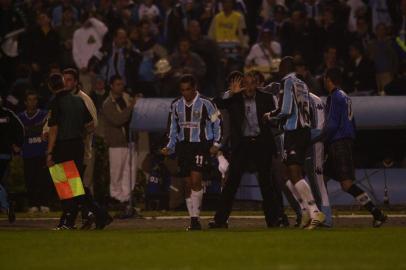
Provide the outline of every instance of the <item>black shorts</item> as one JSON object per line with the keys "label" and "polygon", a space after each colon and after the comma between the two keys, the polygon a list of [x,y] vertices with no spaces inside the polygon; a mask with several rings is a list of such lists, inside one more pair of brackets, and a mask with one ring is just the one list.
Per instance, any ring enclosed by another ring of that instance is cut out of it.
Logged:
{"label": "black shorts", "polygon": [[208,143],[203,143],[195,142],[197,143],[185,142],[181,142],[176,145],[176,155],[178,159],[178,163],[180,168],[180,175],[178,176],[185,177],[190,176],[191,171],[203,172],[207,167],[209,161],[210,153],[209,154],[210,144]]}
{"label": "black shorts", "polygon": [[310,128],[303,128],[291,131],[285,131],[284,136],[284,162],[287,166],[292,165],[304,165],[307,151],[310,144]]}
{"label": "black shorts", "polygon": [[353,141],[350,139],[345,139],[334,142],[328,146],[328,154],[327,159],[324,166],[324,171],[325,175],[337,181],[351,180],[355,181],[355,170],[353,158]]}

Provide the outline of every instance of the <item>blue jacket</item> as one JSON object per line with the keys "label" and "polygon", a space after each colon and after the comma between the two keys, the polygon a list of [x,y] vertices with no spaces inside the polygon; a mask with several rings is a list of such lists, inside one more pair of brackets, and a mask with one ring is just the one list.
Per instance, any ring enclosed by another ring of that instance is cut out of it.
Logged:
{"label": "blue jacket", "polygon": [[352,108],[352,103],[350,98],[346,94],[343,90],[337,88],[329,95],[327,99],[326,110],[327,114],[325,130],[323,131],[325,139],[328,143],[332,143],[339,140],[344,139],[355,139],[356,133],[355,121]]}

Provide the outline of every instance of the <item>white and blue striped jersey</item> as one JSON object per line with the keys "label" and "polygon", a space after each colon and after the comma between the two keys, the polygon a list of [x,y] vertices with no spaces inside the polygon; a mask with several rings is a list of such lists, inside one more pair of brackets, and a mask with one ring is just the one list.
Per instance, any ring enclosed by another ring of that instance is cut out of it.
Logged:
{"label": "white and blue striped jersey", "polygon": [[325,113],[326,115],[325,109],[325,105],[323,101],[316,95],[312,93],[310,93],[310,103],[311,125],[311,137],[314,138],[320,135],[320,134],[324,127],[325,123]]}
{"label": "white and blue striped jersey", "polygon": [[220,112],[211,100],[198,94],[194,100],[190,105],[187,105],[183,97],[178,98],[173,101],[171,105],[171,109],[169,117],[169,141],[167,147],[173,151],[175,148],[177,142],[205,142],[212,141],[214,144],[219,145],[222,137],[221,122]]}
{"label": "white and blue striped jersey", "polygon": [[271,116],[276,119],[285,120],[284,129],[285,131],[289,131],[294,130],[301,128],[311,127],[310,105],[310,101],[309,92],[307,85],[294,74],[296,73],[290,73],[283,78],[281,82],[281,91],[283,88],[283,96],[278,109],[273,112]]}

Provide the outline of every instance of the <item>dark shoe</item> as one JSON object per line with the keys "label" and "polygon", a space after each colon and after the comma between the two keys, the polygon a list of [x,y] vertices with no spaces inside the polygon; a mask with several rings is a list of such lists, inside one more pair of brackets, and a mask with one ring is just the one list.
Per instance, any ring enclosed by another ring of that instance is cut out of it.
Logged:
{"label": "dark shoe", "polygon": [[93,224],[95,223],[96,219],[95,215],[93,213],[89,213],[85,219],[83,219],[83,221],[82,225],[80,229],[83,230],[89,230],[91,229]]}
{"label": "dark shoe", "polygon": [[388,216],[384,214],[381,210],[379,210],[379,214],[374,214],[373,225],[374,228],[378,228],[382,226],[383,224],[387,222],[388,218]]}
{"label": "dark shoe", "polygon": [[100,217],[97,217],[96,220],[96,228],[97,230],[101,230],[105,228],[107,226],[113,222],[113,218],[106,212],[106,213],[100,215]]}
{"label": "dark shoe", "polygon": [[202,227],[200,222],[198,218],[193,217],[192,219],[191,217],[191,222],[190,226],[185,230],[189,231],[197,231],[202,230]]}
{"label": "dark shoe", "polygon": [[227,221],[226,223],[217,223],[214,221],[210,221],[208,225],[209,228],[212,229],[228,229],[228,225]]}
{"label": "dark shoe", "polygon": [[76,230],[76,227],[75,226],[59,225],[58,226],[52,229],[53,230],[57,231],[70,230]]}
{"label": "dark shoe", "polygon": [[13,203],[10,202],[9,207],[6,211],[8,219],[8,222],[11,224],[15,222],[16,218],[14,210]]}

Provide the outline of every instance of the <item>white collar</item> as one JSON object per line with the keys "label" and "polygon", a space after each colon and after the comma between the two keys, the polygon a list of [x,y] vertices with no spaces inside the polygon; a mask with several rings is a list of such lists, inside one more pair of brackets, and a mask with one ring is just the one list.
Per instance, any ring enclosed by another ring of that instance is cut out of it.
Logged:
{"label": "white collar", "polygon": [[38,110],[31,116],[29,116],[27,110],[24,112],[27,118],[31,120],[32,119],[36,117],[40,111],[40,109],[36,109]]}
{"label": "white collar", "polygon": [[292,72],[284,76],[282,80],[284,80],[288,78],[288,77],[292,77],[295,76],[295,72]]}

